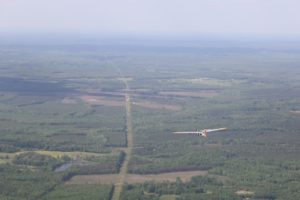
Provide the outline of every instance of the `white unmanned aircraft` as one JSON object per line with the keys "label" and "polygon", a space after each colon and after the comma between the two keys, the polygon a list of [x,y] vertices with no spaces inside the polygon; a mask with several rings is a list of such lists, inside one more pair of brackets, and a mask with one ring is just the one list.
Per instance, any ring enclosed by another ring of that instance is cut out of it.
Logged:
{"label": "white unmanned aircraft", "polygon": [[206,129],[198,131],[191,131],[175,132],[172,133],[176,134],[185,134],[194,135],[206,137],[209,135],[207,134],[211,132],[222,131],[227,130],[227,128],[220,128],[216,129]]}

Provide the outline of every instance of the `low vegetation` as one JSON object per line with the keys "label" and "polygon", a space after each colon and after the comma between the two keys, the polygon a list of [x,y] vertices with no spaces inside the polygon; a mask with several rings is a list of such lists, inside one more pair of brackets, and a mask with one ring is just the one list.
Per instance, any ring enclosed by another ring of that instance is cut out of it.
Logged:
{"label": "low vegetation", "polygon": [[75,185],[63,185],[65,186],[60,186],[58,187],[52,192],[46,195],[43,199],[44,200],[50,200],[54,199],[65,200],[80,200],[84,199],[95,200],[107,200],[111,198],[111,194],[112,192],[113,186],[105,185],[107,186],[91,185],[79,185],[81,186]]}
{"label": "low vegetation", "polygon": [[[57,46],[53,45],[35,46],[1,46],[0,59],[0,199],[109,199],[113,190],[112,181],[107,184],[100,181],[92,184],[65,184],[68,180],[77,175],[100,175],[117,177],[126,155],[123,148],[127,146],[126,135],[127,130],[123,79],[127,80],[130,87],[129,93],[132,101],[133,141],[132,154],[128,170],[136,176],[159,176],[165,173],[199,171],[205,171],[204,175],[185,180],[176,179],[175,173],[171,181],[141,182],[129,182],[123,190],[121,199],[245,199],[243,198],[290,200],[299,199],[300,182],[299,135],[300,85],[299,68],[300,58],[298,50],[289,50],[289,44],[265,47],[258,44],[242,44],[238,47],[222,48],[209,43],[207,48],[196,43],[191,47],[164,47],[146,43],[142,46],[95,46],[91,45],[75,46]],[[227,127],[229,131],[212,134],[207,138],[184,135],[173,135],[173,131],[193,130],[220,127]],[[122,70],[122,79],[118,70]],[[55,169],[64,166],[60,171]]]}

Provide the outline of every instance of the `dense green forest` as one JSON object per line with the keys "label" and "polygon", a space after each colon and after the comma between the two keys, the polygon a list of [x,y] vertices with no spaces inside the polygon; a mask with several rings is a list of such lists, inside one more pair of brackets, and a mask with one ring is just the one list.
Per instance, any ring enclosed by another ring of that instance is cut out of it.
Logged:
{"label": "dense green forest", "polygon": [[[300,199],[300,142],[299,137],[300,123],[300,47],[278,42],[271,45],[255,43],[247,43],[233,44],[225,42],[220,45],[199,42],[194,44],[150,44],[144,41],[134,45],[120,44],[103,45],[99,44],[65,45],[0,45],[0,199],[10,200],[53,199],[110,199],[114,190],[113,183],[72,183],[72,178],[93,175],[117,175],[126,159],[127,135],[126,112],[124,95],[127,91],[131,98],[133,134],[133,146],[128,169],[128,173],[145,175],[172,172],[203,171],[205,175],[192,177],[188,182],[178,178],[174,181],[151,181],[126,183],[121,194],[121,199],[179,199],[243,199],[247,198],[267,200],[272,199],[291,200]],[[206,138],[188,135],[174,135],[173,131],[191,131],[220,127],[228,127],[227,132],[213,133]],[[123,79],[128,81],[131,90],[125,91]]]}

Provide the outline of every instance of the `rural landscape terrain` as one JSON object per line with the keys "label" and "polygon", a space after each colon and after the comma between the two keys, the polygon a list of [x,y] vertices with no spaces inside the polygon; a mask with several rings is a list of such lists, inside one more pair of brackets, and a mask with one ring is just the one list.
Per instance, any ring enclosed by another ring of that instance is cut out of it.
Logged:
{"label": "rural landscape terrain", "polygon": [[[60,39],[56,41],[8,43],[0,40],[0,200],[136,200],[194,200],[203,199],[214,200],[218,199],[227,200],[251,199],[268,200],[300,200],[300,43],[277,41],[212,41],[203,39],[182,41],[121,40],[67,41]],[[222,127],[227,127],[227,131],[211,133],[207,138],[190,135],[173,134],[174,131],[192,131]]]}

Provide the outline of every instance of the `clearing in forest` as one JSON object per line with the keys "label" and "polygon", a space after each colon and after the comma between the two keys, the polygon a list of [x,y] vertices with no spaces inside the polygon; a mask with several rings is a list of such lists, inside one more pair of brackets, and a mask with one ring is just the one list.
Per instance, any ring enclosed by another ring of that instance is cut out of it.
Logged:
{"label": "clearing in forest", "polygon": [[204,90],[202,91],[164,91],[160,92],[160,95],[167,96],[184,97],[214,97],[218,95],[218,92],[217,92],[213,90]]}
{"label": "clearing in forest", "polygon": [[123,101],[113,100],[115,99],[106,98],[98,96],[81,96],[80,99],[85,102],[91,105],[99,105],[110,106],[114,106],[119,107],[124,106],[124,102]]}
{"label": "clearing in forest", "polygon": [[[141,175],[137,174],[127,174],[127,175],[124,182],[132,184],[137,183],[143,183],[147,181],[163,182],[166,181],[175,182],[177,178],[180,178],[183,182],[187,182],[191,180],[192,177],[197,176],[211,176],[213,175],[209,175],[207,171],[183,171],[179,172],[172,172],[156,174]],[[100,175],[81,175],[75,176],[69,181],[65,184],[76,184],[74,185],[81,184],[114,184],[119,181],[118,180],[119,176],[118,174],[104,174]]]}
{"label": "clearing in forest", "polygon": [[162,104],[154,102],[146,101],[136,101],[132,102],[133,105],[138,106],[145,108],[152,109],[164,109],[172,111],[179,111],[181,110],[181,106],[175,105],[166,104]]}
{"label": "clearing in forest", "polygon": [[296,114],[300,114],[300,110],[293,110],[289,112]]}

